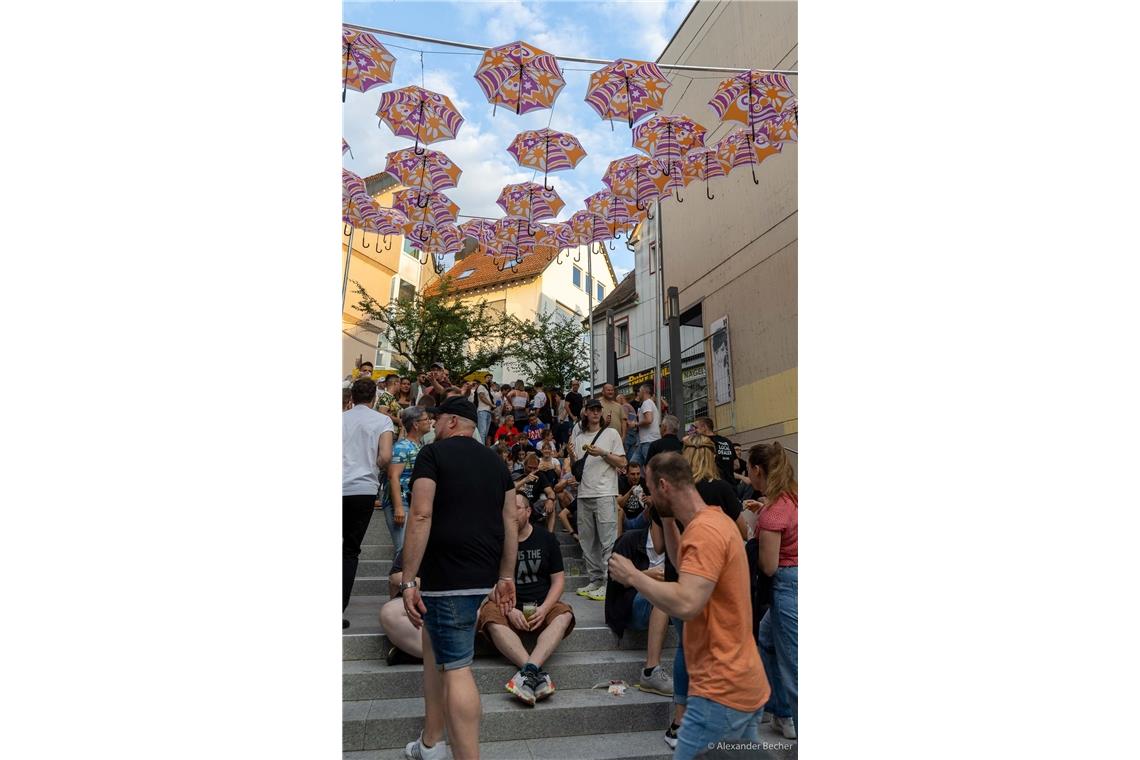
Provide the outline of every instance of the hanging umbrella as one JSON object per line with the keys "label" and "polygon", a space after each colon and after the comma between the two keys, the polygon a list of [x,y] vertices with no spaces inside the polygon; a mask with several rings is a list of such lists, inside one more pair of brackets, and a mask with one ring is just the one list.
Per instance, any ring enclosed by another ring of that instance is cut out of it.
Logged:
{"label": "hanging umbrella", "polygon": [[457,253],[463,248],[463,238],[454,224],[446,223],[432,225],[408,220],[403,226],[405,237],[418,249],[423,252],[439,256]]}
{"label": "hanging umbrella", "polygon": [[553,55],[521,41],[489,49],[485,52],[474,77],[489,101],[493,103],[496,110],[499,103],[513,108],[517,114],[550,107],[565,84],[556,59]]}
{"label": "hanging umbrella", "polygon": [[544,128],[539,130],[523,131],[516,136],[507,150],[521,166],[544,171],[544,188],[551,191],[555,188],[545,186],[548,172],[574,168],[586,153],[577,139],[573,135]]}
{"label": "hanging umbrella", "polygon": [[410,189],[394,192],[392,206],[404,213],[409,221],[423,223],[433,227],[446,223],[454,224],[460,208],[446,196],[440,193],[423,193],[427,198],[427,202],[420,206],[420,195],[416,190]]}
{"label": "hanging umbrella", "polygon": [[[389,238],[394,235],[403,234],[403,228],[408,220],[404,213],[397,209],[385,208],[374,204],[373,210],[363,216],[355,226],[365,233],[372,232],[377,235],[376,248],[380,249],[379,237]],[[388,238],[384,250],[392,250],[392,241]],[[361,248],[369,248],[366,237],[364,237]]]}
{"label": "hanging umbrella", "polygon": [[650,155],[662,168],[662,172],[666,177],[670,176],[685,154],[694,148],[703,147],[706,130],[686,115],[656,115],[633,129],[633,145]]}
{"label": "hanging umbrella", "polygon": [[389,52],[372,34],[342,27],[342,43],[344,54],[342,103],[345,99],[346,92],[349,87],[360,92],[365,92],[377,86],[390,83],[393,75],[393,69],[396,59]]}
{"label": "hanging umbrella", "polygon": [[377,114],[383,123],[387,123],[395,135],[416,139],[414,153],[422,156],[424,149],[419,147],[421,141],[425,145],[455,137],[464,119],[447,96],[415,86],[411,86],[382,93]]}
{"label": "hanging umbrella", "polygon": [[605,239],[615,238],[631,230],[638,222],[647,217],[646,210],[638,208],[636,204],[632,201],[603,190],[593,194],[585,199],[587,211],[596,216],[604,226],[608,234]]}
{"label": "hanging umbrella", "polygon": [[660,197],[659,180],[663,178],[660,166],[644,156],[633,154],[611,162],[602,180],[614,196],[632,201],[637,211],[646,213],[648,219],[653,219],[648,214],[648,203]]}
{"label": "hanging umbrella", "polygon": [[715,198],[710,191],[708,182],[711,178],[727,176],[732,167],[723,163],[716,148],[702,147],[689,151],[682,160],[681,167],[685,185],[695,180],[703,179],[706,183],[706,196],[710,201]]}
{"label": "hanging umbrella", "polygon": [[354,156],[352,156],[350,147],[345,139],[342,136],[342,155],[347,152],[350,156],[354,158]]}
{"label": "hanging umbrella", "polygon": [[498,251],[495,225],[488,219],[476,218],[463,223],[458,226],[459,233],[466,239],[474,240],[485,254],[492,255],[497,255]]}
{"label": "hanging umbrella", "polygon": [[671,84],[657,64],[645,61],[618,59],[595,72],[591,76],[585,100],[603,119],[612,121],[618,119],[625,119],[630,127],[644,115],[658,111],[662,108],[665,91]]}
{"label": "hanging umbrella", "polygon": [[608,238],[605,220],[588,210],[580,210],[571,215],[569,222],[573,235],[572,239],[575,245],[586,245],[605,242]]}
{"label": "hanging umbrella", "polygon": [[346,224],[363,229],[374,222],[377,215],[378,208],[374,200],[367,192],[365,183],[358,175],[342,167],[342,221]]}
{"label": "hanging umbrella", "polygon": [[415,187],[420,194],[420,203],[426,206],[428,194],[456,187],[462,170],[443,153],[438,151],[426,150],[420,155],[410,148],[388,153],[385,171],[407,187]]}
{"label": "hanging umbrella", "polygon": [[722,121],[737,121],[749,127],[751,141],[756,142],[763,128],[762,124],[767,121],[777,119],[787,110],[795,109],[795,97],[785,76],[781,74],[763,73],[757,70],[748,70],[721,82],[709,104]]}
{"label": "hanging umbrella", "polygon": [[769,143],[762,132],[758,134],[756,143],[750,140],[749,131],[742,127],[735,130],[721,140],[717,145],[716,150],[721,161],[730,171],[736,167],[750,164],[754,184],[759,184],[755,171],[755,167],[770,156],[781,152],[782,146],[778,143]]}
{"label": "hanging umbrella", "polygon": [[547,190],[541,185],[531,182],[505,185],[496,203],[505,211],[505,218],[524,220],[531,226],[536,221],[556,217],[565,204],[555,190]]}
{"label": "hanging umbrella", "polygon": [[790,107],[786,107],[784,111],[777,118],[767,120],[762,123],[763,132],[769,142],[779,144],[798,141],[798,105],[793,102]]}

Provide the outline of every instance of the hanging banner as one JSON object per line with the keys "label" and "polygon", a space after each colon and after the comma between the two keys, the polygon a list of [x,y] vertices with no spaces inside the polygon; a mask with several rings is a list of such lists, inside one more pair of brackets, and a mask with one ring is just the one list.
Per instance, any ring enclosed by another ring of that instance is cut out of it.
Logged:
{"label": "hanging banner", "polygon": [[727,315],[721,319],[713,322],[710,328],[712,349],[712,366],[716,406],[733,402],[734,396],[731,368],[731,357]]}

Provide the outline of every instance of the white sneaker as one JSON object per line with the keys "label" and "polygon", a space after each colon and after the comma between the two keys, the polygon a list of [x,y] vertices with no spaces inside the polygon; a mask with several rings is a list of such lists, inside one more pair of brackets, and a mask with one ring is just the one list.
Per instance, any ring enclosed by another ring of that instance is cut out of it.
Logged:
{"label": "white sneaker", "polygon": [[421,731],[420,736],[414,741],[406,745],[405,750],[405,757],[408,760],[445,760],[449,757],[446,742],[442,740],[432,747],[428,748],[422,742],[423,736]]}
{"label": "white sneaker", "polygon": [[771,723],[773,730],[782,734],[784,738],[791,740],[797,739],[797,734],[792,717],[782,718],[773,715]]}

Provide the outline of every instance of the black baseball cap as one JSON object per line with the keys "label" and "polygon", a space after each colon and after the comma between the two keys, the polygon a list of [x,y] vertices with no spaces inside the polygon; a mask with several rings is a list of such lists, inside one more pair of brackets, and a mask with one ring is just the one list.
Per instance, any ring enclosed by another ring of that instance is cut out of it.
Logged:
{"label": "black baseball cap", "polygon": [[599,399],[595,398],[590,398],[585,404],[585,409],[596,408],[603,409],[603,404]]}
{"label": "black baseball cap", "polygon": [[428,408],[426,411],[434,415],[449,414],[463,417],[477,423],[478,418],[476,408],[473,403],[461,396],[453,396],[447,398],[437,406]]}

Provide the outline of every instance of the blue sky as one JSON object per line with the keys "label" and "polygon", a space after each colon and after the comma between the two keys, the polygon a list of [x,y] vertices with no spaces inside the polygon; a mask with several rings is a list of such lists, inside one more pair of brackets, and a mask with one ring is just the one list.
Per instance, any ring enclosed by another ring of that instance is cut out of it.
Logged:
{"label": "blue sky", "polygon": [[[365,177],[383,170],[387,152],[412,145],[412,141],[395,137],[375,116],[381,91],[421,83],[420,53],[401,48],[423,49],[423,83],[427,88],[449,95],[465,119],[456,139],[432,144],[430,148],[444,152],[464,170],[457,188],[446,192],[460,207],[461,213],[497,217],[503,213],[495,202],[503,185],[532,179],[533,170],[520,168],[506,149],[518,131],[547,127],[576,135],[588,154],[574,170],[550,174],[550,182],[567,204],[557,220],[566,220],[588,195],[604,188],[600,180],[610,161],[636,152],[628,126],[604,121],[583,101],[590,74],[601,65],[562,61],[566,83],[553,108],[518,116],[500,108],[493,117],[491,107],[473,77],[481,56],[476,52],[389,37],[378,37],[397,59],[392,84],[362,94],[349,90],[343,108],[343,130],[353,154],[344,156],[344,166]],[[695,0],[630,0],[626,2],[525,2],[518,0],[495,2],[413,2],[390,0],[382,2],[344,2],[343,11],[346,22],[492,47],[521,39],[553,54],[613,60],[621,57],[656,60]],[[633,267],[632,256],[619,242],[610,254],[619,277]]]}

